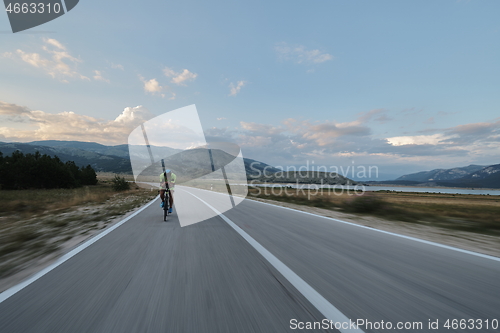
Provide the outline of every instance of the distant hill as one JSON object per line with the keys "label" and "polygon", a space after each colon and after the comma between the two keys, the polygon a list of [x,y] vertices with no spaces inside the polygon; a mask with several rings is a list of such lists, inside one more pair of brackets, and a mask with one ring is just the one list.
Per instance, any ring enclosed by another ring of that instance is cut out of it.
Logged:
{"label": "distant hill", "polygon": [[[108,146],[92,142],[47,140],[25,143],[6,143],[0,142],[0,151],[5,155],[9,155],[14,151],[18,150],[24,153],[34,153],[38,151],[42,154],[53,156],[57,155],[63,162],[69,161],[73,161],[79,166],[85,166],[89,164],[98,172],[128,173],[132,173],[132,170],[129,158],[129,145],[125,144],[124,145]],[[280,170],[262,162],[251,159],[244,158],[245,170],[249,178],[263,172],[265,168],[268,173],[273,173]],[[165,147],[151,147],[157,153],[165,152],[165,156],[174,154],[182,151],[182,150]],[[132,146],[133,149],[139,146]],[[139,147],[143,150],[144,146]]]}
{"label": "distant hill", "polygon": [[37,141],[29,142],[28,144],[39,146],[44,146],[56,148],[62,148],[77,149],[89,151],[97,153],[104,155],[109,155],[128,158],[129,154],[129,150],[127,144],[113,146],[108,146],[93,142],[68,141],[48,140],[43,141]]}
{"label": "distant hill", "polygon": [[484,188],[500,188],[500,164],[490,166],[486,167],[478,171],[472,173],[462,178],[454,180],[447,182],[438,182],[438,186],[461,187]]}
{"label": "distant hill", "polygon": [[500,164],[495,164],[497,165],[493,165],[486,167],[485,167],[477,171],[471,173],[464,177],[464,179],[471,179],[475,180],[482,179],[491,179],[490,177],[494,175],[499,172],[500,172]]}
{"label": "distant hill", "polygon": [[23,143],[6,143],[0,142],[0,151],[5,155],[9,155],[18,150],[25,154],[29,153],[33,154],[38,151],[39,153],[51,156],[58,156],[63,162],[70,161],[74,161],[76,165],[83,167],[90,164],[95,171],[121,173],[131,173],[131,167],[129,159],[112,155],[105,155],[82,149],[61,146],[57,147],[42,146],[38,145]]}
{"label": "distant hill", "polygon": [[245,158],[245,168],[247,175],[251,176],[255,176],[262,175],[265,170],[266,174],[272,174],[281,171],[280,169],[271,166],[262,162],[257,161],[252,159],[249,159]]}
{"label": "distant hill", "polygon": [[365,182],[370,185],[392,185],[415,186],[436,186],[453,187],[476,188],[500,188],[500,164],[488,166],[470,165],[466,167],[447,169],[438,169],[401,176],[395,180],[391,181]]}
{"label": "distant hill", "polygon": [[462,178],[472,173],[480,170],[484,168],[484,166],[476,165],[470,165],[465,167],[460,167],[449,169],[436,169],[429,171],[424,171],[416,173],[405,175],[400,177],[395,180],[397,181],[406,181],[425,182],[429,182],[444,181]]}

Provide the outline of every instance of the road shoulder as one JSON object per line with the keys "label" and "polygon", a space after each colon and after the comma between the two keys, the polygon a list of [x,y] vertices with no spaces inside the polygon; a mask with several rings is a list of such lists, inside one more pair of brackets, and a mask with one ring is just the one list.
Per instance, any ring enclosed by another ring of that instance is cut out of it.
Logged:
{"label": "road shoulder", "polygon": [[408,222],[388,220],[376,217],[363,215],[349,214],[337,211],[308,206],[252,197],[250,196],[246,198],[253,200],[278,206],[285,207],[318,215],[337,219],[356,224],[401,235],[417,238],[470,251],[476,252],[493,256],[500,257],[500,237],[457,230],[452,230],[429,225],[420,224]]}

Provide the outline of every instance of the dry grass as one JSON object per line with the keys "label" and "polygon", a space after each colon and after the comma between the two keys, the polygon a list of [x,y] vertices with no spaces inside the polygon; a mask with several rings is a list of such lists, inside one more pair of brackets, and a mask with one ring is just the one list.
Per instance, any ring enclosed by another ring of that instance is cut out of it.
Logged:
{"label": "dry grass", "polygon": [[53,254],[77,237],[89,236],[98,230],[104,228],[116,217],[122,215],[154,198],[158,193],[142,189],[133,184],[130,190],[117,193],[112,190],[110,181],[100,179],[99,185],[75,189],[23,191],[0,191],[0,266],[0,279],[32,265],[41,258],[49,254]]}
{"label": "dry grass", "polygon": [[358,214],[366,214],[406,222],[427,224],[442,227],[486,234],[500,235],[500,197],[496,196],[450,194],[433,193],[415,193],[386,191],[374,192],[368,192],[361,196],[333,191],[334,190],[314,191],[289,189],[286,194],[277,189],[273,192],[269,189],[259,188],[250,188],[250,195],[260,198],[341,211]]}
{"label": "dry grass", "polygon": [[34,214],[42,214],[45,212],[51,212],[63,210],[79,205],[83,204],[104,202],[111,197],[114,193],[110,187],[104,184],[104,185],[89,186],[73,189],[29,190],[0,191],[0,201],[2,204],[0,207],[0,216],[4,216],[14,214],[28,217]]}
{"label": "dry grass", "polygon": [[[99,181],[111,181],[117,174],[109,172],[97,172],[97,177]],[[124,174],[118,174],[118,176],[123,177],[128,181],[134,181],[134,178],[132,174],[128,174],[122,173]],[[155,180],[156,181],[157,181],[156,177]]]}

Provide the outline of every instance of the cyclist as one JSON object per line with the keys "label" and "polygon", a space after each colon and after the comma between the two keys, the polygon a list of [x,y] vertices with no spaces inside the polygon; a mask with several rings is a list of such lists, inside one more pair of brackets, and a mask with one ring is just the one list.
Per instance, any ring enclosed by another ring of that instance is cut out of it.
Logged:
{"label": "cyclist", "polygon": [[[176,177],[176,175],[170,170],[168,169],[164,171],[166,172],[161,173],[160,176],[160,197],[162,201],[161,204],[162,209],[164,206],[164,199],[166,188],[166,181],[168,181],[169,194],[169,213],[172,213],[173,201],[173,194],[175,185]],[[165,180],[165,176],[167,177]]]}

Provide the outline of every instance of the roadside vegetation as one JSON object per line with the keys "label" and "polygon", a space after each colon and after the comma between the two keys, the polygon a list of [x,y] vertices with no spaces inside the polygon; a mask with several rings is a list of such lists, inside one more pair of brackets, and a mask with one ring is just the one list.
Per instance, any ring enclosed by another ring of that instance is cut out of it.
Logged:
{"label": "roadside vegetation", "polygon": [[95,185],[97,181],[96,173],[90,165],[82,168],[78,167],[73,161],[68,161],[64,163],[56,156],[43,155],[38,152],[34,154],[24,154],[18,151],[14,151],[10,156],[4,156],[0,151],[0,189],[5,190],[35,189],[74,188],[86,185]]}
{"label": "roadside vegetation", "polygon": [[129,190],[130,188],[130,183],[123,177],[121,177],[117,175],[115,175],[115,176],[112,180],[112,186],[115,191],[122,191]]}
{"label": "roadside vegetation", "polygon": [[273,192],[269,189],[250,187],[248,198],[259,198],[315,207],[362,215],[370,215],[397,221],[430,225],[452,229],[500,236],[500,196],[447,194],[437,193],[416,193],[387,191],[367,192],[361,195],[355,195],[351,190],[350,195],[337,191],[325,189],[321,191],[311,190],[298,191],[290,188],[286,193],[277,189]]}
{"label": "roadside vegetation", "polygon": [[64,249],[78,244],[99,230],[104,228],[116,218],[150,201],[156,196],[158,192],[142,189],[132,183],[125,182],[129,189],[115,190],[113,180],[120,177],[120,182],[124,177],[104,175],[104,177],[99,177],[96,185],[66,189],[0,190],[0,280],[25,268],[30,267],[48,258],[57,256]]}

